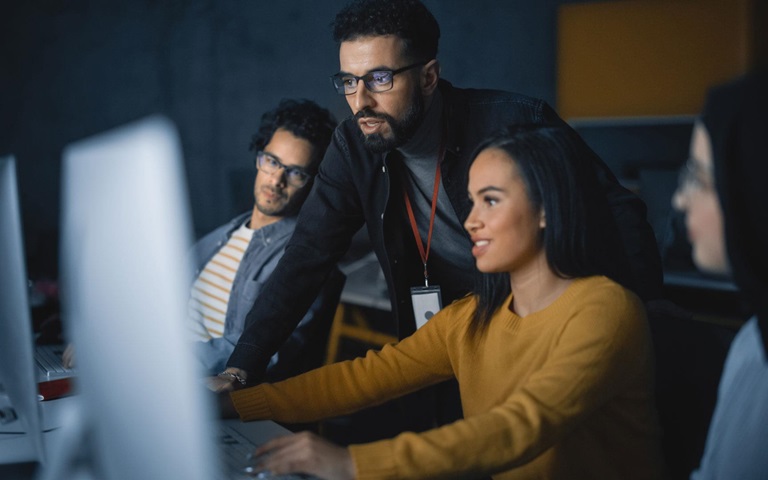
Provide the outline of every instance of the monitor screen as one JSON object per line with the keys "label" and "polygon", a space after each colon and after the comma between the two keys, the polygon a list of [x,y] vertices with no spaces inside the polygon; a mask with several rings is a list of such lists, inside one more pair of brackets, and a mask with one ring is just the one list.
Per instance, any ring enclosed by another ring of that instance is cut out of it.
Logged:
{"label": "monitor screen", "polygon": [[13,463],[29,461],[43,461],[44,455],[41,421],[33,356],[33,337],[28,298],[26,273],[16,176],[16,167],[14,157],[0,157],[0,253],[0,276],[2,283],[0,290],[0,385],[0,408],[2,412],[0,420],[0,463]]}
{"label": "monitor screen", "polygon": [[68,338],[74,343],[78,369],[77,385],[82,407],[70,428],[87,438],[87,452],[73,452],[69,445],[60,445],[56,469],[65,469],[68,456],[86,457],[92,478],[119,479],[209,479],[215,476],[217,458],[210,444],[214,410],[201,384],[184,325],[190,270],[185,258],[191,239],[187,192],[177,132],[169,121],[161,117],[151,117],[67,146],[63,157],[62,230],[60,263],[63,319]]}

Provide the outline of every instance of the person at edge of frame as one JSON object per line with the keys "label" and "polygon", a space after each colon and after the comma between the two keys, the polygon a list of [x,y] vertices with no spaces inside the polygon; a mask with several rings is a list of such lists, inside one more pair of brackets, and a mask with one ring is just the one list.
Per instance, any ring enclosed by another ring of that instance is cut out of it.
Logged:
{"label": "person at edge of frame", "polygon": [[757,68],[749,74],[710,90],[702,113],[693,129],[689,158],[681,171],[678,188],[673,198],[673,206],[684,213],[687,233],[692,245],[692,260],[701,271],[730,276],[734,280],[745,303],[754,315],[740,328],[729,349],[720,380],[717,399],[700,464],[691,475],[692,480],[765,478],[768,473],[768,347],[768,255],[765,248],[768,243],[768,163],[766,159],[768,152],[768,70]]}

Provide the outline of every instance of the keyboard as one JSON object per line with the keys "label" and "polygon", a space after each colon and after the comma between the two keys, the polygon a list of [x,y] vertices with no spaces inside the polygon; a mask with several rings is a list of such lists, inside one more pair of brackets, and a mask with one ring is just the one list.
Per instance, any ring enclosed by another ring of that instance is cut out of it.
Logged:
{"label": "keyboard", "polygon": [[218,437],[218,443],[220,451],[220,457],[223,467],[223,479],[248,480],[258,479],[263,480],[304,480],[316,478],[312,476],[303,474],[277,475],[255,469],[252,460],[252,454],[257,446],[252,442],[234,429],[224,424],[219,424]]}
{"label": "keyboard", "polygon": [[62,378],[74,376],[77,371],[73,368],[65,368],[62,360],[62,356],[66,346],[59,344],[52,345],[35,345],[35,362],[38,368],[38,381],[42,382]]}

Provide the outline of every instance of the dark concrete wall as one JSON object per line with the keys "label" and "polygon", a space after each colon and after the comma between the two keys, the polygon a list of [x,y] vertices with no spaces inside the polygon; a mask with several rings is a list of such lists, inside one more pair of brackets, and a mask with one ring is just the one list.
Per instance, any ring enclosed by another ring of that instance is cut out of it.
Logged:
{"label": "dark concrete wall", "polygon": [[[286,96],[310,98],[331,109],[340,119],[349,114],[347,104],[331,90],[328,76],[338,70],[337,46],[331,41],[329,24],[344,0],[237,1],[229,0],[126,1],[102,2],[46,0],[2,7],[0,22],[0,154],[13,153],[18,161],[29,268],[31,274],[54,271],[59,210],[60,152],[68,143],[152,113],[161,112],[176,122],[182,141],[195,229],[199,235],[226,220],[251,201],[248,197],[250,158],[246,147],[262,113]],[[442,34],[439,57],[445,78],[460,86],[496,88],[517,91],[555,102],[555,31],[557,1],[424,0],[441,24]]]}

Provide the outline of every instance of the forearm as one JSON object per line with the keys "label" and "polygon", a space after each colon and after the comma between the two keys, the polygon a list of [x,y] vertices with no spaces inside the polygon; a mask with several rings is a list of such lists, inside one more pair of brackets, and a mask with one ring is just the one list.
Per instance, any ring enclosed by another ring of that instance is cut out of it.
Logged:
{"label": "forearm", "polygon": [[300,322],[288,339],[271,359],[265,376],[263,380],[272,383],[292,377],[318,367],[324,363],[329,334],[338,305],[346,277],[339,270],[334,269],[320,294],[315,300],[310,309]]}
{"label": "forearm", "polygon": [[290,336],[303,316],[307,312],[326,280],[328,274],[334,264],[332,259],[323,262],[319,252],[310,251],[303,247],[289,246],[281,260],[246,317],[246,326],[227,363],[227,367],[234,367],[247,371],[251,382],[260,380],[272,356]]}
{"label": "forearm", "polygon": [[[526,428],[514,429],[512,425],[525,426],[509,413],[497,408],[490,412],[421,433],[404,433],[394,438],[365,444],[352,445],[348,448],[356,466],[357,478],[373,479],[378,478],[414,479],[421,478],[472,478],[485,477],[529,462],[544,447],[531,444],[532,437],[526,438]],[[524,452],[520,451],[523,446],[530,447]],[[547,438],[537,437],[546,443]]]}
{"label": "forearm", "polygon": [[[236,408],[243,421],[266,419],[289,423],[298,423],[309,422],[352,413],[368,407],[374,406],[416,390],[421,386],[420,382],[403,383],[390,378],[375,382],[368,379],[362,382],[357,381],[365,367],[344,362],[320,368],[275,384],[264,384],[232,393],[232,397]],[[440,380],[428,380],[429,385]]]}
{"label": "forearm", "polygon": [[311,421],[346,414],[371,406],[376,405],[426,386],[452,377],[453,373],[448,359],[440,349],[430,349],[430,345],[439,344],[423,335],[414,335],[394,346],[388,344],[380,351],[369,351],[366,357],[325,366],[282,382],[261,385],[233,393],[233,400],[243,420],[269,419],[291,423]]}

